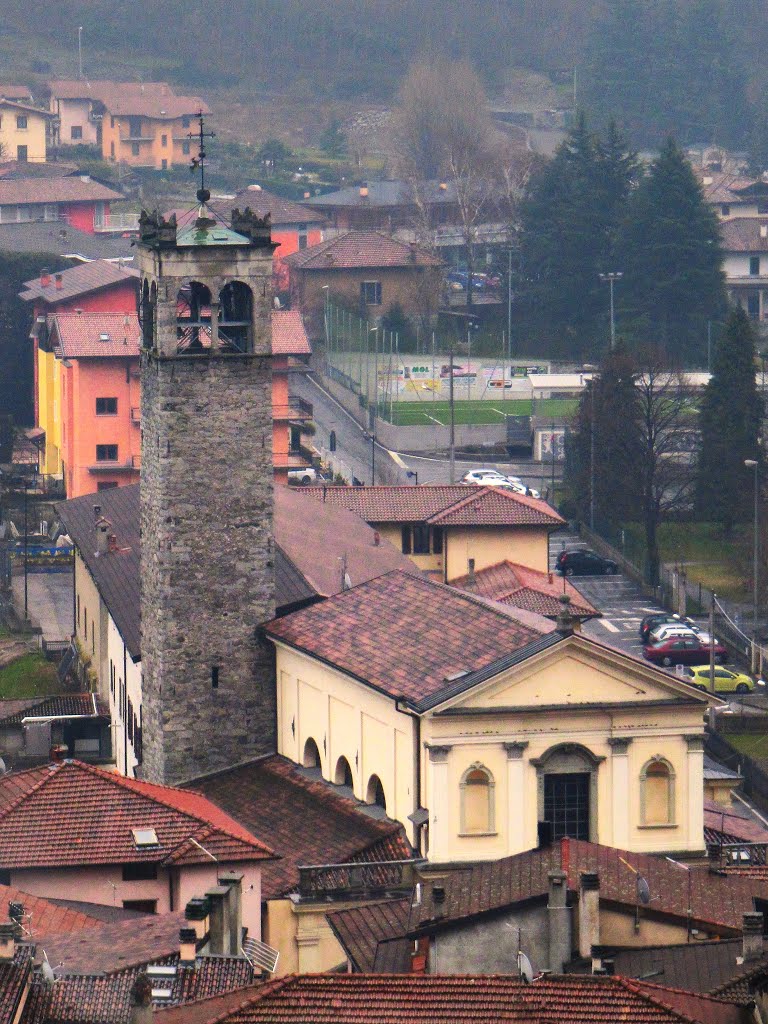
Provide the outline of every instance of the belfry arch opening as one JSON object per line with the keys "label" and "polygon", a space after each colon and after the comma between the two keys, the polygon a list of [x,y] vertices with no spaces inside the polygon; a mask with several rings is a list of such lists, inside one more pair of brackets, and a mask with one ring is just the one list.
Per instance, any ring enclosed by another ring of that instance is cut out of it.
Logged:
{"label": "belfry arch opening", "polygon": [[228,351],[245,353],[253,351],[253,333],[252,329],[253,299],[250,287],[241,281],[232,281],[222,288],[219,297],[219,317],[218,322],[219,346],[222,351]]}
{"label": "belfry arch opening", "polygon": [[212,342],[211,319],[211,291],[204,283],[193,281],[179,288],[177,296],[177,353],[182,354],[202,353],[210,351]]}
{"label": "belfry arch opening", "polygon": [[155,346],[155,318],[157,287],[155,282],[150,283],[145,277],[142,285],[139,309],[142,333],[142,347],[149,349]]}
{"label": "belfry arch opening", "polygon": [[305,742],[302,760],[303,767],[308,768],[321,768],[319,749],[316,742],[310,737]]}

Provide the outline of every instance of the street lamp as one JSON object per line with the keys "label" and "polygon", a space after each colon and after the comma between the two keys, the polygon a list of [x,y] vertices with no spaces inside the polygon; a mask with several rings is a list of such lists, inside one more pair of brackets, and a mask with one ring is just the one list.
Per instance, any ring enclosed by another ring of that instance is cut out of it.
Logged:
{"label": "street lamp", "polygon": [[468,351],[467,368],[467,399],[469,400],[471,396],[471,340],[473,331],[477,332],[479,329],[479,325],[477,322],[469,320],[467,324],[467,347]]}
{"label": "street lamp", "polygon": [[594,416],[595,412],[594,397],[595,378],[594,371],[598,368],[591,364],[584,364],[583,370],[592,373],[589,384],[590,390],[590,402],[591,406],[590,413],[590,500],[589,504],[590,514],[590,530],[594,533],[595,503],[595,431]]}
{"label": "street lamp", "polygon": [[615,328],[614,286],[615,282],[621,280],[623,276],[623,272],[599,273],[600,281],[609,283],[610,295],[610,334],[611,340],[610,344],[611,350],[615,348],[616,335]]}
{"label": "street lamp", "polygon": [[371,437],[372,446],[371,451],[371,484],[375,486],[375,459],[376,437],[376,422],[378,410],[378,339],[379,325],[369,328],[369,334],[374,333],[375,339],[374,377],[373,388],[373,407],[371,419],[371,426],[372,430]]}
{"label": "street lamp", "polygon": [[744,462],[745,467],[754,469],[754,492],[753,557],[753,665],[754,661],[755,646],[757,641],[758,597],[759,593],[758,582],[759,567],[758,563],[759,547],[759,461],[747,458]]}

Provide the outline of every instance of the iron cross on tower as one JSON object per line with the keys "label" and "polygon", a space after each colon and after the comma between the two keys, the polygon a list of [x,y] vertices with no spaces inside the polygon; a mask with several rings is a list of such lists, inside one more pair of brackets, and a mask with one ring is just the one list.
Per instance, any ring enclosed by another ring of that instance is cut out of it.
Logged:
{"label": "iron cross on tower", "polygon": [[200,187],[197,191],[197,198],[200,203],[206,203],[210,198],[210,192],[205,186],[205,160],[206,156],[205,145],[206,138],[215,138],[215,133],[211,132],[206,132],[204,126],[204,116],[201,109],[196,116],[199,122],[199,127],[197,131],[188,133],[188,138],[191,140],[197,139],[199,147],[198,155],[192,158],[190,165],[190,170],[192,173],[199,168],[200,172]]}

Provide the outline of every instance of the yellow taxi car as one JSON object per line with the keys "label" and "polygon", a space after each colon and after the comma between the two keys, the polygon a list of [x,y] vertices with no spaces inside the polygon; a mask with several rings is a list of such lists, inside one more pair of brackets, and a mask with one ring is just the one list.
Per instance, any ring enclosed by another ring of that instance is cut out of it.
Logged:
{"label": "yellow taxi car", "polygon": [[[715,693],[746,693],[751,692],[757,688],[764,693],[765,683],[761,678],[756,685],[752,678],[748,675],[730,670],[720,665],[715,665]],[[697,666],[678,666],[678,672],[681,677],[701,689],[709,690],[710,684],[710,669],[708,665],[699,665]]]}

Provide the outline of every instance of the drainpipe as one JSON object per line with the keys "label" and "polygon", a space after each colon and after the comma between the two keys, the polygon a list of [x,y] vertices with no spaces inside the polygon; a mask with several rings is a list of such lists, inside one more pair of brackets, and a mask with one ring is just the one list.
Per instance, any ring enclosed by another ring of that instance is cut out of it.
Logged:
{"label": "drainpipe", "polygon": [[[421,721],[420,716],[406,707],[401,707],[401,702],[405,703],[406,698],[401,695],[395,702],[396,711],[407,716],[413,720],[414,752],[413,751],[415,787],[414,785],[413,813],[418,812],[421,802],[421,731]],[[422,856],[422,825],[416,825],[416,850]]]}

